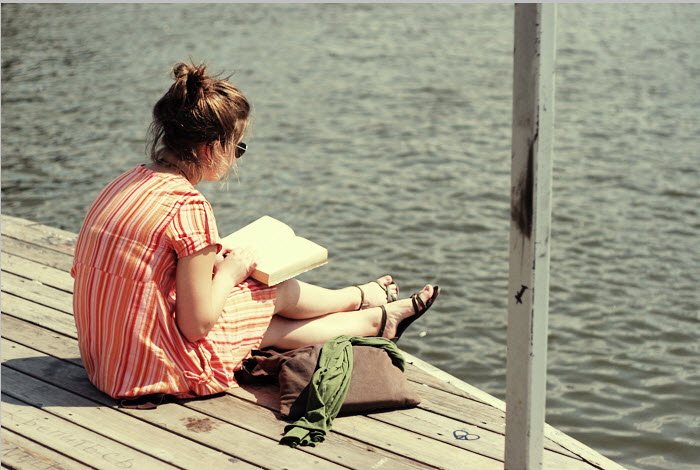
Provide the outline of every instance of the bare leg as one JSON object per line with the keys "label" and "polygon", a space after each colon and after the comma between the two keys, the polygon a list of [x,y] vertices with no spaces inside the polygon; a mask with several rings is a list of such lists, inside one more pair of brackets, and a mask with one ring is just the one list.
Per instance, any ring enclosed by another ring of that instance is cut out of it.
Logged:
{"label": "bare leg", "polygon": [[[354,311],[358,309],[361,298],[360,290],[354,286],[336,290],[327,289],[298,281],[293,278],[278,285],[275,314],[292,319],[306,319],[318,317],[329,313]],[[362,286],[365,296],[365,304],[374,307],[387,303],[386,292],[373,281]],[[391,276],[387,275],[378,280],[385,285],[391,284],[392,280]],[[389,288],[395,293],[399,290],[395,284]]]}
{"label": "bare leg", "polygon": [[[284,349],[293,349],[309,345],[325,343],[329,339],[342,334],[347,334],[359,336],[373,336],[377,334],[381,324],[382,314],[380,308],[374,307],[354,312],[341,312],[312,317],[285,318],[275,314],[263,338],[260,348],[275,346]],[[386,305],[387,321],[385,328],[384,337],[391,338],[395,336],[398,324],[404,319],[414,314],[412,303],[409,298]],[[421,291],[420,296],[425,303],[432,295],[433,291],[432,286],[428,285]]]}

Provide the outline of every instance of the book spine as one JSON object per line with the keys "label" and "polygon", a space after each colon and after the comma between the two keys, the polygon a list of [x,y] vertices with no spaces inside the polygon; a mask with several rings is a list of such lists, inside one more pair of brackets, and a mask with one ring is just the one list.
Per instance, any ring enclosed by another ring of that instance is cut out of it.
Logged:
{"label": "book spine", "polygon": [[252,278],[264,284],[270,286],[269,282],[270,278],[269,274],[260,271],[256,269],[251,275]]}

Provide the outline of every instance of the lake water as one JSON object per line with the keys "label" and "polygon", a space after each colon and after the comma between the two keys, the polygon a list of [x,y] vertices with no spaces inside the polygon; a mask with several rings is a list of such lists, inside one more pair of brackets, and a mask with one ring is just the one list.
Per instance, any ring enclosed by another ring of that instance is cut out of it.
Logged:
{"label": "lake water", "polygon": [[[214,207],[222,234],[266,214],[278,217],[330,249],[330,264],[303,276],[305,280],[336,288],[392,272],[406,296],[427,282],[440,284],[444,292],[431,311],[408,331],[401,346],[448,372],[502,399],[505,394],[513,20],[513,5],[371,4],[286,5],[2,4],[2,212],[77,232],[87,207],[98,191],[116,175],[144,161],[145,136],[152,106],[170,84],[168,69],[179,60],[207,61],[213,71],[228,73],[254,104],[256,118],[239,174],[227,183],[201,186]],[[547,422],[631,469],[697,469],[700,458],[700,242],[699,132],[700,128],[700,6],[694,4],[656,5],[558,5],[556,105]]]}

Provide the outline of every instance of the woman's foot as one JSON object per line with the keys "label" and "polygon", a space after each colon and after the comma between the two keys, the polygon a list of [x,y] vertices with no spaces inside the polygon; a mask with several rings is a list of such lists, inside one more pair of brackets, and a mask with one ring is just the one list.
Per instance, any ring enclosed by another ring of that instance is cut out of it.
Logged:
{"label": "woman's foot", "polygon": [[399,291],[398,287],[390,275],[386,275],[376,280],[360,286],[356,286],[360,291],[359,307],[357,310],[381,306],[394,301],[398,299],[398,295]]}
{"label": "woman's foot", "polygon": [[435,299],[439,290],[428,284],[421,291],[416,294],[418,299],[420,299],[426,307],[415,310],[413,299],[405,299],[385,306],[384,309],[386,312],[386,323],[383,331],[382,336],[386,338],[393,339],[402,333],[406,326],[400,327],[401,323],[405,320],[415,315],[419,316],[429,308],[431,299]]}

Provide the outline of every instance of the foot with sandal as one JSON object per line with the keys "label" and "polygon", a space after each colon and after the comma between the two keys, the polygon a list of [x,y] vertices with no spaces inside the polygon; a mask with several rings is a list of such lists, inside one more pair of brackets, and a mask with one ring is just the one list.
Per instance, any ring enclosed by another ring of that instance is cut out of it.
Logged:
{"label": "foot with sandal", "polygon": [[419,292],[413,294],[410,298],[395,302],[390,305],[381,305],[382,318],[377,336],[388,338],[396,343],[409,326],[427,312],[437,298],[440,292],[439,286],[432,286],[428,284]]}
{"label": "foot with sandal", "polygon": [[378,279],[370,282],[361,286],[357,285],[353,286],[359,290],[360,298],[357,310],[360,310],[374,307],[378,307],[397,300],[399,293],[399,288],[390,275],[386,275]]}
{"label": "foot with sandal", "polygon": [[[398,300],[398,287],[388,275],[361,286],[354,286],[360,290],[361,298],[358,310],[373,307],[380,307],[382,314],[382,318],[377,336],[389,338],[396,343],[410,325],[427,311],[438,297],[440,290],[439,286],[426,285],[423,290],[412,295],[410,299],[402,300],[395,305],[387,305]],[[377,285],[381,288],[382,292],[378,292]]]}

